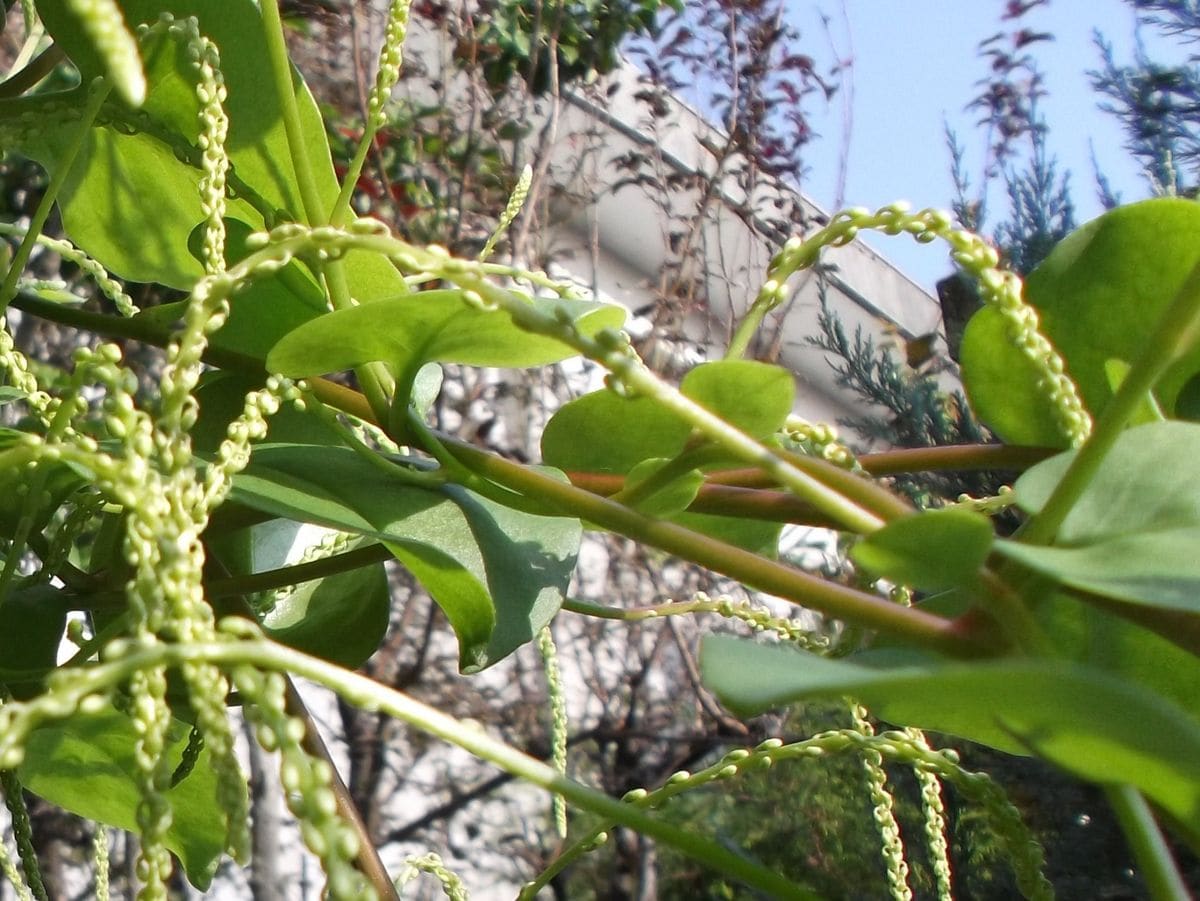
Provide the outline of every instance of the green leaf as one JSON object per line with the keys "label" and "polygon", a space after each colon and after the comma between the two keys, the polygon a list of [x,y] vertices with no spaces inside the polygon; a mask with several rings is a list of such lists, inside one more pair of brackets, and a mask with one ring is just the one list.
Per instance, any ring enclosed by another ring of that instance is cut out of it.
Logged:
{"label": "green leaf", "polygon": [[[998,542],[997,551],[1059,583],[1115,600],[1186,612],[1200,612],[1200,556],[1195,553],[1200,534],[1200,461],[1195,453],[1200,439],[1200,424],[1161,420],[1122,431],[1092,479],[1061,524],[1053,546],[1031,546],[1015,541]],[[1040,513],[1074,459],[1074,450],[1046,460],[1024,473],[1014,486],[1017,505],[1030,514]]]}
{"label": "green leaf", "polygon": [[876,576],[900,584],[933,591],[968,585],[973,581],[990,552],[994,535],[992,526],[987,517],[969,510],[951,508],[924,512],[894,521],[860,540],[849,552],[853,561]]}
{"label": "green leaf", "polygon": [[1135,786],[1194,833],[1200,832],[1200,725],[1191,714],[1155,693],[1094,668],[1055,660],[1014,660],[969,664],[929,661],[891,668],[874,668],[721,636],[708,636],[702,645],[701,668],[705,684],[734,710],[746,714],[809,698],[853,696],[891,722],[956,735],[1018,754],[1034,752],[1082,778],[1101,783],[1126,782]]}
{"label": "green leaf", "polygon": [[[66,624],[66,606],[61,600],[61,591],[48,585],[39,585],[14,591],[0,603],[0,670],[17,672],[41,670],[47,673],[55,667]],[[14,699],[23,700],[41,694],[45,679],[7,679],[0,675],[0,679]]]}
{"label": "green leaf", "polygon": [[[683,512],[695,499],[703,483],[703,474],[697,470],[690,470],[638,499],[631,505],[647,515],[662,517],[672,516]],[[636,465],[628,474],[623,492],[640,492],[640,486],[671,461],[664,458],[652,458]]]}
{"label": "green leaf", "polygon": [[1013,347],[1005,320],[997,308],[986,306],[976,312],[967,323],[960,346],[960,357],[964,386],[972,408],[994,433],[1008,443],[1048,447],[1066,447],[1068,441],[1062,430],[1054,407],[1038,384],[1039,375],[1020,352]]}
{"label": "green leaf", "polygon": [[[568,470],[625,474],[642,461],[653,458],[673,458],[683,450],[692,429],[683,418],[648,397],[626,398],[604,388],[571,401],[559,409],[547,425],[542,438],[542,456],[549,464]],[[733,360],[702,364],[689,372],[680,385],[681,393],[741,430],[761,439],[777,431],[791,412],[794,398],[794,378],[786,369],[753,361]]]}
{"label": "green leaf", "polygon": [[582,530],[577,520],[536,516],[508,509],[452,484],[433,491],[391,480],[348,448],[268,444],[257,448],[249,468],[235,479],[233,499],[274,515],[321,524],[382,540],[430,592],[449,619],[460,641],[460,667],[469,673],[490,665],[531,639],[557,612],[573,571]]}
{"label": "green leaf", "polygon": [[[22,783],[35,794],[77,815],[134,833],[138,828],[136,811],[142,799],[136,780],[135,746],[138,734],[131,719],[109,706],[97,713],[74,712],[69,718],[33,730],[25,746],[25,758],[18,771]],[[172,807],[172,822],[165,837],[166,846],[179,858],[191,883],[200,890],[208,889],[225,848],[226,827],[221,809],[217,803],[216,779],[208,751],[202,751],[193,772],[165,794]],[[187,743],[188,727],[176,722],[165,754],[179,760]]]}
{"label": "green leaf", "polygon": [[[1103,609],[1068,592],[1051,588],[1040,593],[1033,611],[1039,625],[1062,657],[1105,673],[1110,676],[1135,682],[1180,706],[1194,716],[1200,717],[1200,657],[1176,643],[1177,634],[1168,632],[1165,636],[1118,613],[1126,613],[1125,609]],[[1175,619],[1174,626],[1181,631],[1189,626],[1179,621],[1186,615],[1164,610]]]}
{"label": "green leaf", "polygon": [[582,396],[563,405],[548,422],[541,440],[542,457],[547,464],[569,471],[625,474],[645,459],[674,457],[682,450],[691,432],[689,425],[652,399],[644,397],[625,398],[606,388]]}
{"label": "green leaf", "polygon": [[[692,430],[686,421],[648,397],[627,398],[604,388],[568,402],[557,411],[544,429],[541,444],[543,458],[548,464],[564,470],[626,475],[645,460],[673,458],[684,450]],[[778,523],[708,514],[678,513],[670,519],[688,528],[757,553],[775,556],[782,527]],[[759,379],[767,385],[768,398],[782,394],[778,378],[754,367],[727,369],[728,382],[736,385],[738,376],[746,376],[748,381]],[[709,383],[704,378],[696,383],[701,402],[729,403],[714,410],[719,415],[738,415],[730,410],[738,392],[706,391]],[[753,415],[761,425],[779,414],[778,408],[768,412],[770,400]],[[711,465],[719,465],[725,461],[714,460]]]}
{"label": "green leaf", "polygon": [[[76,166],[58,198],[66,230],[73,240],[115,273],[129,279],[187,289],[204,273],[187,248],[188,234],[205,218],[199,202],[199,171],[179,161],[169,146],[145,134],[126,135],[111,127],[92,128]],[[295,221],[306,221],[266,49],[261,16],[254,0],[120,0],[129,27],[155,22],[163,11],[181,20],[195,15],[202,32],[218,46],[227,96],[225,107],[229,120],[228,151],[235,175],[252,188],[272,211],[282,210]],[[185,47],[160,39],[144,52],[149,93],[141,111],[194,146],[199,132],[195,79]],[[304,82],[293,69],[293,82],[305,146],[323,208],[331,210],[339,192],[322,118]],[[44,0],[37,9],[57,45],[65,50],[81,72],[86,85],[105,68],[71,18],[66,0]],[[345,268],[352,295],[363,301],[405,292],[405,283],[388,260],[356,251],[346,257]],[[54,173],[70,128],[48,127],[42,135],[32,134],[14,146]],[[260,228],[263,215],[244,200],[232,199],[228,214]],[[28,102],[0,105],[0,116],[9,117],[29,108]],[[80,106],[82,91],[67,98]],[[58,103],[54,97],[38,103]]]}
{"label": "green leaf", "polygon": [[[263,627],[273,639],[305,652],[340,664],[351,669],[361,666],[381,644],[388,627],[390,606],[390,596],[386,571],[382,562],[321,579],[302,583],[283,598],[261,619]],[[369,542],[359,541],[350,546],[348,551]]]}
{"label": "green leaf", "polygon": [[[374,361],[383,361],[395,366],[399,372],[415,373],[422,364],[433,361],[477,366],[528,367],[552,363],[576,354],[575,349],[553,338],[532,334],[516,326],[506,313],[468,305],[459,290],[440,290],[417,293],[334,311],[289,332],[272,349],[266,361],[271,371],[298,378],[340,371]],[[546,315],[568,315],[586,335],[621,326],[625,315],[623,307],[589,302],[538,298],[529,304]]]}
{"label": "green leaf", "polygon": [[[1147,393],[1142,399],[1129,420],[1129,425],[1137,425],[1153,422],[1162,421],[1166,419],[1153,393]],[[1115,394],[1127,376],[1131,368],[1130,364],[1123,360],[1113,358],[1105,361],[1104,368],[1111,390]],[[1177,413],[1179,412],[1177,398]]]}
{"label": "green leaf", "polygon": [[738,517],[688,512],[672,517],[673,522],[716,539],[773,559],[778,556],[780,539],[783,528],[782,523]]}
{"label": "green leaf", "polygon": [[1200,613],[1200,525],[1195,527],[1117,536],[1079,547],[1053,547],[1028,545],[1012,541],[998,541],[997,550],[1005,556],[1065,585],[1114,599]]}
{"label": "green leaf", "polygon": [[[1136,360],[1158,320],[1200,258],[1200,205],[1187,199],[1159,198],[1112,210],[1067,236],[1026,280],[1026,300],[1039,311],[1042,331],[1063,356],[1089,410],[1098,416],[1114,394],[1105,366],[1106,360]],[[1001,438],[1012,443],[1047,443],[1046,404],[1029,405],[1029,391],[1036,378],[1031,366],[1009,340],[1002,339],[1003,328],[995,311],[981,311],[968,327],[961,354],[965,382],[973,407]],[[1200,345],[1171,365],[1154,390],[1165,416],[1174,417],[1179,392],[1200,370]]]}
{"label": "green leaf", "polygon": [[[1200,526],[1200,458],[1195,450],[1200,446],[1200,425],[1177,421],[1150,423],[1129,429],[1119,436],[1090,483],[1065,518],[1055,540],[1059,546],[1081,546],[1111,537]],[[1076,455],[1073,450],[1041,462],[1024,473],[1015,484],[1015,499],[1022,509],[1034,515],[1041,510]]]}
{"label": "green leaf", "polygon": [[[389,623],[390,595],[385,568],[381,562],[298,584],[270,604],[258,619],[272,639],[352,669],[361,666],[381,644]],[[276,519],[212,540],[210,547],[234,577],[276,569],[302,562],[305,552],[326,534],[324,529],[288,520]],[[341,550],[347,552],[374,542],[360,538]]]}
{"label": "green leaf", "polygon": [[722,360],[702,364],[691,370],[681,382],[680,392],[739,429],[757,438],[769,436],[781,428],[794,406],[795,384],[793,375],[781,367],[750,360]]}

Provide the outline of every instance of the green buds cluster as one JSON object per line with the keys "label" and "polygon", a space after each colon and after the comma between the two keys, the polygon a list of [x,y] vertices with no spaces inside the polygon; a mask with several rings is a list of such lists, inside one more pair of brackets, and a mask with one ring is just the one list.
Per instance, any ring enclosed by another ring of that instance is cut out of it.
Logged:
{"label": "green buds cluster", "polygon": [[66,6],[103,61],[107,73],[120,96],[131,106],[138,107],[145,101],[147,86],[137,45],[127,27],[117,0],[67,0]]}
{"label": "green buds cluster", "polygon": [[460,878],[447,868],[441,857],[435,853],[429,853],[424,855],[408,857],[404,863],[404,868],[394,883],[397,889],[402,889],[411,881],[423,873],[430,875],[438,880],[448,901],[466,901],[468,894]]}
{"label": "green buds cluster", "polygon": [[1039,372],[1039,384],[1057,412],[1062,433],[1077,447],[1090,434],[1091,420],[1075,384],[1066,373],[1064,359],[1040,332],[1037,311],[1023,300],[1021,279],[1014,273],[1001,269],[998,251],[976,234],[954,227],[952,214],[942,210],[926,209],[911,213],[908,203],[898,202],[873,211],[854,207],[835,214],[827,225],[804,238],[794,237],[788,240],[771,261],[767,279],[735,337],[735,345],[742,348],[750,341],[748,333],[758,326],[766,314],[789,297],[788,279],[798,271],[815,266],[824,247],[840,247],[850,242],[863,230],[875,230],[891,235],[908,234],[923,244],[942,239],[950,246],[952,259],[979,282],[982,299],[999,310],[1008,324],[1008,337]]}
{"label": "green buds cluster", "polygon": [[338,816],[337,800],[331,785],[333,773],[328,762],[312,758],[301,745],[306,730],[303,722],[286,713],[286,680],[280,673],[264,673],[249,666],[238,666],[233,673],[233,683],[248,702],[245,708],[247,718],[255,728],[258,741],[268,751],[278,750],[281,756],[280,775],[287,805],[300,822],[302,837],[307,847],[320,859],[327,878],[327,892],[333,898],[360,898],[368,901],[377,897],[375,890],[365,883],[352,863],[359,850],[357,834]]}
{"label": "green buds cluster", "polygon": [[518,216],[528,196],[533,177],[533,170],[530,165],[526,165],[523,170],[495,229],[478,256],[480,261],[486,261],[490,256],[496,244]]}
{"label": "green buds cluster", "polygon": [[[873,817],[882,842],[882,855],[891,894],[895,901],[911,901],[913,896],[908,881],[909,871],[899,825],[895,815],[895,800],[888,786],[888,780],[880,751],[868,746],[862,751],[862,763],[867,779],[869,793],[873,806]],[[875,731],[864,707],[853,702],[850,707],[854,728],[863,735],[869,737],[874,735]]]}
{"label": "green buds cluster", "polygon": [[162,34],[185,45],[190,62],[196,71],[196,94],[200,104],[198,146],[200,153],[201,176],[199,186],[201,206],[207,217],[201,258],[208,275],[224,270],[226,180],[230,166],[226,145],[229,124],[224,108],[227,95],[221,68],[218,48],[210,39],[200,33],[198,21],[193,16],[179,20],[164,11],[155,25],[139,27],[139,36],[144,43],[150,38]]}
{"label": "green buds cluster", "polygon": [[368,129],[373,134],[386,122],[385,107],[391,92],[398,80],[402,63],[402,51],[408,28],[410,0],[392,0],[380,55],[376,81],[368,101]]}

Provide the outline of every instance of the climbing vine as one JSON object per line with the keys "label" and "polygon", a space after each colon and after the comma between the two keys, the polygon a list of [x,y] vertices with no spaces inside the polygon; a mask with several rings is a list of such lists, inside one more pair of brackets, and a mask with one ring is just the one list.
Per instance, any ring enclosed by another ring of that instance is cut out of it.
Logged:
{"label": "climbing vine", "polygon": [[[527,898],[619,824],[641,832],[773,897],[808,897],[796,879],[654,813],[677,794],[780,762],[849,753],[861,759],[892,898],[913,896],[886,766],[915,768],[939,896],[953,892],[941,783],[950,784],[994,820],[1023,893],[1049,898],[1040,851],[996,785],[930,745],[921,728],[1043,758],[1107,790],[1153,896],[1176,897],[1184,890],[1157,815],[1187,844],[1200,837],[1198,617],[1200,506],[1194,398],[1200,365],[1200,206],[1165,199],[1115,210],[1067,237],[1023,286],[988,245],[937,210],[850,209],[780,247],[722,359],[696,366],[676,385],[653,373],[622,331],[626,312],[535,271],[474,259],[402,240],[377,221],[352,218],[349,200],[400,64],[408,7],[394,3],[360,147],[339,185],[316,104],[288,59],[277,7],[244,0],[40,0],[41,24],[79,74],[78,87],[0,100],[0,139],[46,168],[48,185],[32,220],[1,231],[17,245],[0,294],[2,307],[93,334],[62,378],[47,381],[6,328],[0,332],[0,371],[9,424],[0,432],[0,684],[0,765],[21,867],[3,849],[0,864],[21,895],[44,896],[21,788],[139,838],[141,898],[165,898],[174,860],[203,889],[224,857],[248,858],[248,800],[227,707],[236,700],[261,747],[276,752],[288,804],[334,898],[391,897],[418,872],[432,873],[454,897],[463,886],[434,854],[387,873],[361,824],[290,679],[301,676],[478,756],[561,799],[555,829],[580,812],[594,819],[524,891]],[[858,460],[824,427],[793,418],[795,379],[785,368],[743,358],[765,317],[787,299],[791,278],[867,230],[945,244],[987,302],[966,330],[960,357],[973,409],[1008,447],[961,447]],[[794,742],[771,741],[616,799],[566,775],[566,721],[550,626],[560,614],[621,620],[716,612],[774,641],[714,634],[702,642],[702,681],[734,712],[747,715],[812,697],[851,698],[848,727]],[[405,567],[433,597],[454,629],[465,679],[535,641],[548,667],[554,754],[548,765],[457,719],[353,671],[381,642],[389,604],[384,559]],[[437,432],[427,414],[444,366],[527,368],[580,356],[604,367],[605,385],[562,406],[547,423],[539,465],[522,464]],[[825,616],[821,630],[744,604],[702,597],[642,610],[607,608],[566,597],[584,531],[607,530]],[[1003,504],[976,503],[918,512],[874,470],[995,467],[1001,454],[1023,472]],[[818,523],[843,533],[859,584],[800,571],[774,555],[783,522]],[[39,242],[78,264],[113,308],[99,313],[53,296],[25,267]],[[297,523],[339,533],[280,573],[257,570],[254,549]],[[107,750],[121,773],[99,792],[87,767],[69,782],[47,778],[65,755]],[[118,340],[129,338],[163,349],[156,393],[146,398]],[[280,626],[260,593],[316,582],[323,598]],[[151,282],[183,292],[184,299],[138,310],[121,282]],[[1014,537],[999,538],[988,515],[1015,505],[1024,522]],[[533,175],[524,173],[497,229],[513,223]],[[209,407],[235,410],[217,429],[200,427]],[[56,206],[67,238],[42,233]],[[97,837],[97,880],[105,880],[107,844]]]}

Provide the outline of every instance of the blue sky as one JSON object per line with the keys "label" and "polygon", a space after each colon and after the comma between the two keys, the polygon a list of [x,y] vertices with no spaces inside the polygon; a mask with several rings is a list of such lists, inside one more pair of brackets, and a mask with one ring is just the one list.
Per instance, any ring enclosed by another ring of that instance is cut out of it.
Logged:
{"label": "blue sky", "polygon": [[[968,150],[968,172],[977,173],[982,164],[983,136],[973,125],[976,114],[963,109],[976,92],[975,82],[986,74],[986,64],[975,53],[978,41],[1012,24],[1000,22],[1002,0],[789,0],[789,19],[801,29],[805,50],[827,64],[837,54],[854,57],[853,113],[844,204],[874,207],[903,198],[918,206],[947,207],[953,195],[948,153],[943,124],[948,121]],[[1126,201],[1144,197],[1148,190],[1121,147],[1123,139],[1114,119],[1099,111],[1086,72],[1100,65],[1092,34],[1098,27],[1115,46],[1117,60],[1131,59],[1134,42],[1133,14],[1122,0],[1053,0],[1027,14],[1021,24],[1055,34],[1055,42],[1032,45],[1050,93],[1041,106],[1050,127],[1050,148],[1062,167],[1068,168],[1080,222],[1099,214],[1091,160],[1092,147],[1100,166]],[[805,192],[827,209],[836,202],[838,162],[844,148],[842,97],[836,97],[826,110],[810,103],[814,127],[821,135],[812,146]],[[951,269],[944,252],[898,236],[871,243],[927,289]],[[828,29],[821,24],[821,10],[830,18]]]}

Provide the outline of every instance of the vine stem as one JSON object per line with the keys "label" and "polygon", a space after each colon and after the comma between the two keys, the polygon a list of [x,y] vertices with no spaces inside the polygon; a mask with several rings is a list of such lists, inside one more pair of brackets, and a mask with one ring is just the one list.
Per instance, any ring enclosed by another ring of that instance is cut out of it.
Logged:
{"label": "vine stem", "polygon": [[[310,225],[320,226],[329,223],[329,212],[324,208],[306,145],[292,78],[291,64],[286,45],[277,0],[262,0],[263,31],[276,94],[280,104],[288,145],[306,219]],[[355,370],[360,383],[378,418],[384,419],[390,406],[389,396],[390,376],[382,365],[368,364]],[[322,268],[330,301],[334,309],[346,308],[352,304],[342,260],[334,259]]]}
{"label": "vine stem", "polygon": [[994,650],[994,639],[964,629],[958,620],[947,620],[914,608],[900,606],[878,596],[821,579],[667,521],[653,519],[620,504],[515,463],[461,443],[446,441],[445,445],[480,474],[507,487],[538,498],[568,515],[580,518],[719,572],[752,587],[818,610],[826,614],[908,639],[916,644],[955,656],[978,656]]}
{"label": "vine stem", "polygon": [[[478,449],[446,439],[441,443],[482,478],[546,503],[561,514],[580,517],[792,601],[865,626],[905,637],[913,642],[961,658],[996,652],[996,640],[972,622],[949,621],[913,608],[904,608],[880,597],[820,579],[672,523],[652,519],[608,499]],[[165,340],[138,322],[66,308],[22,295],[21,307],[51,319],[84,328],[135,337],[156,345]],[[324,378],[306,380],[316,396],[323,402],[359,418],[380,425],[370,404],[362,394]],[[205,359],[218,365],[261,374],[261,361],[209,347]]]}
{"label": "vine stem", "polygon": [[[287,713],[301,722],[304,727],[302,745],[308,754],[325,762],[330,767],[330,787],[334,794],[339,814],[358,836],[358,847],[354,862],[364,877],[374,888],[380,901],[399,901],[399,896],[379,854],[378,850],[322,736],[319,727],[295,685],[291,672],[284,670],[283,675],[285,683],[284,705]],[[243,594],[233,598],[229,608],[234,616],[256,626],[258,620]],[[214,559],[211,565],[230,581],[234,581],[226,567]]]}
{"label": "vine stem", "polygon": [[[382,712],[463,749],[522,780],[562,796],[577,807],[655,838],[773,898],[815,901],[815,896],[765,867],[689,829],[672,824],[564,776],[545,763],[514,748],[477,727],[466,726],[453,717],[367,677],[259,637],[256,627],[242,618],[230,617],[220,623],[222,631],[248,637],[243,640],[141,645],[132,642],[110,661],[86,670],[70,689],[78,701],[115,688],[137,672],[189,663],[207,663],[227,669],[242,664],[301,677],[323,685],[368,712]],[[75,708],[52,694],[25,706],[30,720],[0,735],[0,758],[6,757],[23,741],[28,729],[43,719],[67,715]]]}
{"label": "vine stem", "polygon": [[1106,788],[1106,795],[1133,853],[1141,875],[1154,901],[1188,901],[1192,896],[1184,882],[1165,839],[1145,798],[1131,785],[1111,785]]}

